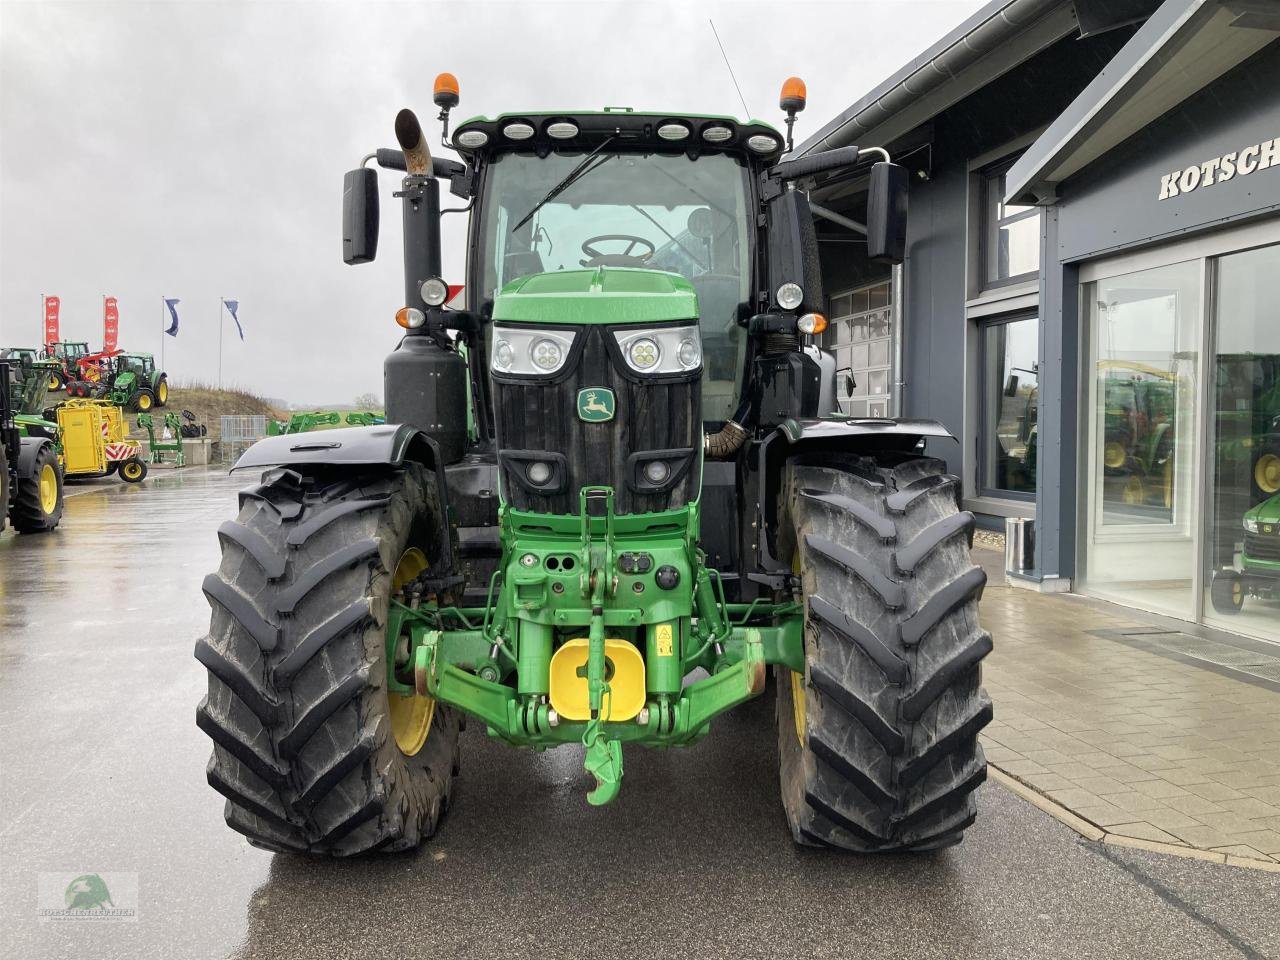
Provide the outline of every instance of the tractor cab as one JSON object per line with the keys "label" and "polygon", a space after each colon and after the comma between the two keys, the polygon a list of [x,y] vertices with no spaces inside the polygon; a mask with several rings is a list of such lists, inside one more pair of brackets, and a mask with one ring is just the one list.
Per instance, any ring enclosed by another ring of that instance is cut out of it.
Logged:
{"label": "tractor cab", "polygon": [[88,342],[58,341],[49,344],[46,348],[46,355],[63,361],[73,367],[77,361],[90,353]]}

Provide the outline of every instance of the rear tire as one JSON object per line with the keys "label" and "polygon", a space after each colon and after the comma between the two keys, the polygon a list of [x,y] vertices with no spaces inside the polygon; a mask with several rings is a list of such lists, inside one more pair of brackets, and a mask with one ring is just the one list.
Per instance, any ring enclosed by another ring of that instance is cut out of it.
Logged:
{"label": "rear tire", "polygon": [[53,445],[45,444],[36,454],[29,469],[24,472],[20,467],[9,516],[10,521],[15,530],[20,533],[50,532],[58,526],[64,509],[63,490],[63,476]]}
{"label": "rear tire", "polygon": [[162,375],[155,384],[155,404],[158,408],[167,406],[169,397],[169,387],[166,376]]}
{"label": "rear tire", "polygon": [[980,685],[980,661],[992,649],[991,637],[978,625],[977,606],[986,576],[968,557],[974,517],[957,509],[955,478],[943,474],[940,460],[900,455],[787,464],[782,501],[787,512],[779,537],[780,556],[798,556],[804,597],[806,670],[803,678],[779,666],[777,718],[783,805],[796,842],[866,852],[938,849],[958,842],[977,814],[974,791],[986,777],[986,763],[977,734],[992,718],[992,704]]}
{"label": "rear tire", "polygon": [[397,741],[387,686],[386,629],[393,571],[411,546],[438,557],[435,490],[423,468],[411,464],[402,470],[305,478],[287,469],[269,472],[261,486],[242,495],[240,515],[218,529],[224,555],[218,572],[205,579],[204,590],[213,608],[210,633],[196,644],[196,656],[209,670],[209,693],[197,710],[197,723],[215,742],[207,772],[209,783],[227,798],[224,819],[256,845],[271,849],[337,856],[413,849],[434,833],[450,801],[457,766],[459,714],[436,703],[421,746],[407,754]]}

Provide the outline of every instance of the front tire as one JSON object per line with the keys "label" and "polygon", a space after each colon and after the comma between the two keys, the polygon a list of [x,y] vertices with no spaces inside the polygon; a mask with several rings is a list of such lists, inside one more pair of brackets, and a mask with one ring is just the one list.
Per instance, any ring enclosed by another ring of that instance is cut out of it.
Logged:
{"label": "front tire", "polygon": [[783,807],[798,843],[869,852],[937,849],[958,842],[977,814],[974,790],[986,779],[986,763],[977,733],[992,719],[992,703],[980,686],[980,661],[992,648],[991,638],[977,623],[977,605],[986,576],[968,557],[973,515],[957,510],[954,477],[944,476],[940,460],[890,454],[882,457],[788,464],[783,493],[787,514],[778,539],[784,556],[797,556],[805,607],[805,675],[778,666],[777,720]]}
{"label": "front tire", "polygon": [[23,470],[19,459],[19,472],[9,515],[10,522],[18,533],[37,533],[53,531],[58,525],[64,509],[63,490],[63,475],[52,444],[44,444],[35,455],[27,469]]}
{"label": "front tire", "polygon": [[303,477],[287,469],[269,472],[262,485],[242,495],[240,516],[218,529],[224,555],[218,572],[207,577],[203,588],[213,608],[209,635],[197,642],[196,656],[209,670],[209,692],[197,711],[197,723],[215,742],[207,773],[210,785],[226,797],[225,820],[254,844],[271,849],[337,856],[413,849],[434,833],[449,803],[457,767],[458,713],[433,702],[422,737],[405,736],[405,699],[388,694],[386,626],[394,579],[408,556],[439,557],[434,489],[421,467],[368,474]]}

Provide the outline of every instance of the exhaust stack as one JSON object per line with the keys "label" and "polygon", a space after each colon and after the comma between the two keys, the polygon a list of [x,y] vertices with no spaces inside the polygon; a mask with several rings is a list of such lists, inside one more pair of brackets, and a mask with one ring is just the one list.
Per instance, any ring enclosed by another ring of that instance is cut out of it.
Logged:
{"label": "exhaust stack", "polygon": [[416,115],[411,109],[405,108],[398,113],[395,122],[395,132],[397,140],[404,152],[407,174],[411,176],[432,176],[432,161],[428,145]]}

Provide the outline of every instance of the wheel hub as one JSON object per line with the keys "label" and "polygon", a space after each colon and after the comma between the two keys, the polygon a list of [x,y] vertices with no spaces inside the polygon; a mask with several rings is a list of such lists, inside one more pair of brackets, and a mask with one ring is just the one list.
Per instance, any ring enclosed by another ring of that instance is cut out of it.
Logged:
{"label": "wheel hub", "polygon": [[1280,456],[1268,453],[1260,457],[1255,466],[1254,471],[1255,482],[1259,489],[1268,495],[1280,492]]}
{"label": "wheel hub", "polygon": [[[435,699],[428,696],[418,695],[404,695],[388,691],[389,710],[393,735],[400,750],[407,756],[414,756],[420,751],[428,738],[435,710]],[[392,597],[402,594],[404,587],[428,568],[429,564],[424,553],[416,547],[410,547],[401,555],[392,577]],[[395,659],[400,647],[398,643],[391,648],[397,652],[389,658],[388,669],[393,674],[397,666]]]}
{"label": "wheel hub", "polygon": [[52,464],[45,463],[42,467],[39,478],[39,499],[42,512],[46,515],[50,515],[55,511],[57,504],[57,474]]}

